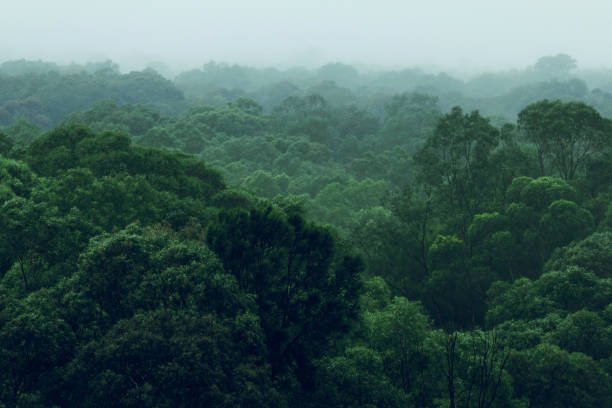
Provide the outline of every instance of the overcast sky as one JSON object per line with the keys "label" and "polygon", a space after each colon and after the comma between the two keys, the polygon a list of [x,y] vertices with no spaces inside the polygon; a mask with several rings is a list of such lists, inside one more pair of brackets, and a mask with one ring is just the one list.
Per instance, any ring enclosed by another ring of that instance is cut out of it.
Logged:
{"label": "overcast sky", "polygon": [[319,65],[331,61],[390,67],[435,65],[452,70],[500,68],[520,68],[532,64],[541,56],[564,52],[577,59],[580,67],[612,67],[612,1],[598,0],[566,1],[554,0],[357,0],[353,1],[229,0],[219,1],[189,0],[0,0],[0,61],[19,58],[51,60],[62,63],[109,59],[120,63],[124,70],[141,68],[146,62],[161,60],[175,67],[197,67],[210,60],[261,66]]}

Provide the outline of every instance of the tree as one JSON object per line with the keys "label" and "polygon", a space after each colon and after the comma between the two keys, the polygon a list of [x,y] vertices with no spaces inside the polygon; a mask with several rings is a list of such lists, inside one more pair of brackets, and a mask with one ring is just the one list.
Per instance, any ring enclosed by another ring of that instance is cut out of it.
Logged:
{"label": "tree", "polygon": [[544,316],[555,309],[554,301],[542,296],[537,296],[538,293],[533,282],[526,278],[522,278],[511,283],[499,281],[494,283],[488,291],[488,308],[486,316],[486,321],[488,326],[493,327],[507,321],[522,319],[529,320]]}
{"label": "tree", "polygon": [[535,70],[552,76],[567,77],[570,71],[577,67],[577,60],[566,54],[560,53],[554,56],[544,56],[538,59],[534,67]]}
{"label": "tree", "polygon": [[496,331],[489,332],[475,331],[464,333],[456,332],[447,335],[444,343],[447,386],[449,407],[462,406],[467,407],[490,408],[495,403],[502,405],[510,402],[512,388],[505,370],[510,355],[510,351]]}
{"label": "tree", "polygon": [[427,357],[425,353],[423,344],[428,333],[429,327],[429,321],[422,309],[421,305],[415,302],[411,302],[402,297],[396,297],[383,309],[375,312],[365,313],[364,322],[368,330],[370,343],[380,354],[386,375],[390,378],[394,385],[407,394],[413,394],[418,400],[418,395],[425,391],[424,375]]}
{"label": "tree", "polygon": [[486,317],[488,326],[496,326],[506,321],[517,320],[534,320],[556,312],[564,314],[576,312],[582,309],[597,311],[604,309],[609,303],[610,296],[612,296],[612,283],[607,279],[600,279],[594,274],[576,266],[570,266],[563,270],[548,272],[542,275],[536,280],[532,281],[526,278],[522,278],[510,283],[498,281],[493,284],[488,292],[488,309]]}
{"label": "tree", "polygon": [[100,339],[89,343],[81,349],[66,371],[72,405],[88,407],[110,406],[121,407],[156,406],[189,407],[210,405],[221,407],[252,406],[275,407],[278,402],[278,395],[273,389],[269,377],[269,369],[262,360],[265,350],[261,329],[254,314],[240,314],[231,318],[223,318],[215,314],[202,314],[171,309],[159,309],[154,311],[139,312],[130,318],[118,322]]}
{"label": "tree", "polygon": [[0,208],[0,222],[3,227],[0,233],[0,241],[3,245],[2,254],[4,259],[0,265],[0,274],[4,274],[13,264],[17,269],[23,284],[23,291],[27,293],[38,285],[36,279],[40,274],[45,262],[42,255],[45,251],[44,244],[49,237],[49,229],[45,226],[44,218],[48,212],[48,206],[44,203],[36,203],[21,197],[16,197],[5,202]]}
{"label": "tree", "polygon": [[356,101],[356,95],[349,89],[336,85],[336,81],[325,80],[311,87],[307,91],[307,93],[313,95],[319,95],[325,99],[331,106],[346,106],[350,104],[354,104]]}
{"label": "tree", "polygon": [[5,156],[7,156],[14,144],[14,143],[13,139],[0,130],[0,155]]}
{"label": "tree", "polygon": [[10,126],[5,128],[4,131],[8,136],[13,141],[18,144],[26,145],[40,135],[42,130],[38,125],[29,121],[25,119],[21,118],[12,123]]}
{"label": "tree", "polygon": [[557,250],[550,258],[544,267],[544,271],[562,270],[569,266],[577,266],[595,274],[601,278],[612,278],[612,232],[602,232],[593,234],[583,240]]}
{"label": "tree", "polygon": [[307,135],[312,141],[321,142],[325,142],[330,135],[330,130],[332,123],[332,110],[327,101],[321,95],[309,95],[305,97],[290,96],[279,105],[274,108],[272,114],[278,130],[282,132]]}
{"label": "tree", "polygon": [[346,86],[354,85],[359,79],[359,72],[352,66],[337,62],[335,63],[329,63],[320,67],[317,71],[317,77],[323,80],[327,80],[334,81],[343,85]]}
{"label": "tree", "polygon": [[544,100],[527,106],[519,113],[518,126],[524,132],[526,139],[535,145],[540,166],[540,172],[542,176],[549,174],[547,167],[550,167],[566,180],[573,180],[584,170],[588,161],[609,145],[612,134],[612,126],[610,121],[601,117],[595,109],[581,102],[568,102]]}
{"label": "tree", "polygon": [[245,113],[256,116],[259,116],[263,114],[263,109],[261,105],[256,101],[250,98],[240,98],[229,104],[230,107],[235,107],[241,110]]}
{"label": "tree", "polygon": [[29,197],[34,186],[38,184],[38,180],[36,176],[25,163],[18,161],[0,157],[0,183],[12,193],[18,196],[26,198]]}
{"label": "tree", "polygon": [[406,406],[409,402],[407,395],[391,383],[386,374],[383,359],[378,351],[362,346],[354,346],[346,349],[341,355],[323,360],[322,373],[319,386],[321,396],[319,398],[323,406],[332,407],[367,407],[371,406],[392,408]]}
{"label": "tree", "polygon": [[573,241],[583,239],[594,231],[594,226],[593,217],[589,211],[579,207],[576,203],[566,200],[558,200],[551,203],[547,211],[540,219],[540,231],[543,235],[547,258],[554,248],[561,247],[566,245]]}
{"label": "tree", "polygon": [[[45,392],[58,392],[58,377],[57,368],[69,362],[76,346],[76,339],[71,327],[59,314],[53,303],[52,294],[44,291],[19,300],[14,299],[9,302],[3,300],[0,304],[0,363],[3,369],[0,375],[0,403],[4,406],[31,406],[22,403],[28,400],[41,400]],[[33,404],[32,406],[50,406],[39,401],[38,405]]]}
{"label": "tree", "polygon": [[386,114],[380,136],[382,145],[376,147],[389,149],[396,146],[404,146],[410,151],[414,151],[421,147],[424,142],[430,137],[442,115],[441,115],[438,98],[418,93],[404,93],[402,94],[393,96],[385,105]]}
{"label": "tree", "polygon": [[358,276],[362,269],[361,260],[339,252],[330,233],[326,230],[305,221],[298,208],[290,207],[284,211],[265,205],[248,210],[221,211],[217,220],[209,229],[207,242],[222,262],[225,270],[234,276],[242,291],[256,296],[261,322],[270,356],[273,376],[278,377],[287,374],[294,374],[305,391],[314,387],[314,359],[319,358],[331,340],[348,329],[357,312]]}
{"label": "tree", "polygon": [[506,216],[496,212],[475,215],[474,219],[468,230],[469,244],[471,248],[473,260],[480,265],[485,265],[493,271],[498,279],[509,280],[513,280],[521,273],[517,269],[515,259],[516,243],[512,233],[508,229],[508,220]]}
{"label": "tree", "polygon": [[[561,179],[552,177],[540,177],[534,180],[529,178],[520,177],[512,181],[513,182],[508,191],[519,191],[520,198],[516,201],[524,203],[541,213],[547,209],[553,202],[562,200],[565,201],[576,201],[578,197],[575,188],[565,181]],[[515,195],[513,192],[509,194]]]}
{"label": "tree", "polygon": [[415,161],[421,168],[420,181],[434,190],[438,196],[436,200],[449,221],[464,240],[467,236],[467,228],[474,215],[487,209],[491,196],[490,191],[489,158],[492,151],[499,142],[499,131],[476,111],[465,115],[460,107],[454,107],[451,112],[440,119],[433,134],[427,140],[424,146],[415,156]]}
{"label": "tree", "polygon": [[569,353],[554,345],[543,343],[534,348],[512,354],[508,363],[508,369],[514,380],[515,391],[518,397],[528,398],[529,406],[545,408],[568,407],[578,406],[587,408],[609,406],[612,397],[610,379],[598,364],[589,357],[581,353]]}
{"label": "tree", "polygon": [[225,272],[215,255],[201,241],[179,240],[177,234],[159,227],[147,229],[132,225],[114,234],[104,234],[91,240],[87,249],[82,253],[76,274],[61,282],[49,297],[57,302],[56,310],[80,341],[67,365],[61,367],[62,377],[57,386],[63,390],[59,395],[45,395],[58,405],[85,406],[100,406],[102,400],[110,406],[196,406],[211,402],[219,406],[276,406],[279,398],[272,385],[267,347],[257,307],[252,296],[242,291],[235,278]]}
{"label": "tree", "polygon": [[471,265],[468,246],[461,240],[455,236],[438,235],[429,248],[429,257],[431,261],[431,271],[425,286],[424,297],[424,303],[439,324],[446,326],[471,328],[483,322],[486,309],[485,304],[485,294],[493,279],[489,270],[484,268]]}
{"label": "tree", "polygon": [[609,300],[612,295],[612,282],[607,279],[600,279],[593,273],[576,266],[569,266],[559,271],[552,271],[544,274],[534,282],[535,291],[536,296],[543,297],[555,303],[556,308],[570,312],[575,312],[581,309],[586,308],[593,310],[601,310],[609,304]]}
{"label": "tree", "polygon": [[554,332],[550,334],[550,340],[565,350],[572,352],[580,352],[590,356],[596,360],[603,359],[610,356],[612,352],[612,333],[604,320],[595,312],[583,309],[571,314],[570,314],[559,324]]}

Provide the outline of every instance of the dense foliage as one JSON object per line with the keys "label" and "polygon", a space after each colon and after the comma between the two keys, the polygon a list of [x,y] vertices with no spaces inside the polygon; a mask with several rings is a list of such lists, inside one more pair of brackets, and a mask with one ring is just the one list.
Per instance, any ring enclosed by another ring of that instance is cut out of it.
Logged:
{"label": "dense foliage", "polygon": [[612,125],[612,101],[603,74],[582,73],[603,89],[588,91],[570,56],[544,57],[525,71],[484,75],[467,82],[414,69],[366,75],[347,65],[331,63],[316,70],[265,70],[211,63],[168,80],[151,70],[124,75],[111,63],[64,67],[44,62],[14,61],[0,65],[0,96],[0,152],[0,363],[0,407],[190,407],[194,406],[293,407],[603,407],[612,405]]}

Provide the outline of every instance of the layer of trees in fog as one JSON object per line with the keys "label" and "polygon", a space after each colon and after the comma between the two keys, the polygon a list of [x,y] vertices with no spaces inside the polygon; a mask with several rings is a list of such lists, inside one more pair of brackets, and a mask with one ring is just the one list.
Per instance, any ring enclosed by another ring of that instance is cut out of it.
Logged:
{"label": "layer of trees in fog", "polygon": [[571,55],[544,56],[525,69],[481,74],[467,80],[415,68],[372,72],[336,62],[316,68],[265,69],[211,62],[169,78],[152,69],[124,73],[112,61],[67,66],[41,61],[11,60],[0,65],[0,357],[0,407],[190,407],[194,406],[293,407],[606,407],[612,399],[612,70],[580,70]]}

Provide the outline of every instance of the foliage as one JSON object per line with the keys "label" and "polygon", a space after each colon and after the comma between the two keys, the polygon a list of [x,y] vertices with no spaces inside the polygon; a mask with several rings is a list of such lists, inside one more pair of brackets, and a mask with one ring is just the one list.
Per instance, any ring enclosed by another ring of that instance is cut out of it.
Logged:
{"label": "foliage", "polygon": [[612,95],[576,77],[571,56],[544,57],[533,67],[461,81],[444,74],[430,75],[418,69],[363,73],[339,62],[316,69],[258,69],[212,62],[169,81],[151,70],[122,74],[112,62],[76,66],[20,61],[1,65],[0,71],[0,240],[0,406],[165,406],[440,407],[609,406],[610,400],[612,297],[609,233],[612,218],[609,133]]}
{"label": "foliage", "polygon": [[527,140],[536,145],[541,175],[549,175],[552,170],[567,180],[572,180],[584,169],[586,162],[609,144],[612,129],[610,121],[601,117],[595,109],[581,102],[572,102],[564,103],[559,100],[552,102],[545,100],[529,105],[519,113],[518,125],[520,129],[524,130]]}

